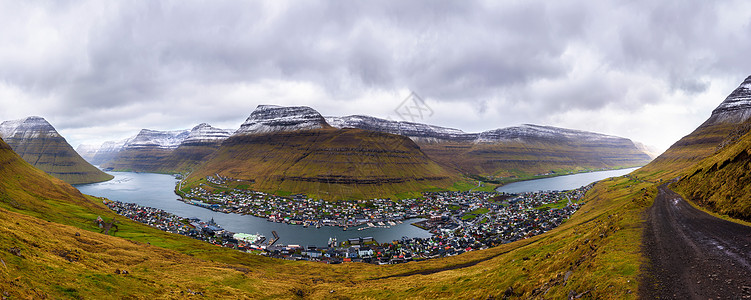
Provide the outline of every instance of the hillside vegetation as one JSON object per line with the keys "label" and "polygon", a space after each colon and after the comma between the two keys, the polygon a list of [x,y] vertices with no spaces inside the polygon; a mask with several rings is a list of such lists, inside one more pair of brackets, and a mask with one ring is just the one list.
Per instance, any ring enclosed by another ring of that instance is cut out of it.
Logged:
{"label": "hillside vegetation", "polygon": [[205,183],[204,178],[216,174],[252,183],[250,189],[274,193],[303,193],[315,197],[329,200],[348,199],[363,199],[379,197],[396,197],[401,193],[413,193],[440,188],[449,188],[458,178],[429,159],[414,142],[403,136],[357,129],[329,129],[322,129],[233,136],[224,142],[218,151],[206,162],[191,173],[186,186],[195,187]]}
{"label": "hillside vegetation", "polygon": [[715,154],[701,161],[691,168],[675,186],[678,191],[687,196],[687,198],[716,213],[751,222],[751,133],[746,133],[739,138],[723,143],[724,147]]}
{"label": "hillside vegetation", "polygon": [[42,137],[27,139],[8,138],[7,141],[12,147],[14,151],[20,155],[23,159],[38,168],[59,179],[71,184],[76,184],[98,182],[109,180],[114,177],[103,172],[86,161],[71,147],[63,137],[56,137]]}

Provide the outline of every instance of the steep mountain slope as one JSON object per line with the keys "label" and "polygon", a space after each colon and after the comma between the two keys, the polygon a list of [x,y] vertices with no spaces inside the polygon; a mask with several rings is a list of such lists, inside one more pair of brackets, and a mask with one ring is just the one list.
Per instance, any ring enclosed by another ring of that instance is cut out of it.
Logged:
{"label": "steep mountain slope", "polygon": [[398,122],[364,116],[349,116],[345,117],[326,117],[332,126],[339,128],[357,128],[403,135],[412,138],[430,158],[447,168],[459,171],[470,176],[475,175],[486,177],[527,177],[542,173],[576,171],[591,169],[611,168],[641,166],[649,162],[651,158],[628,139],[581,131],[546,126],[526,125],[504,128],[477,133],[466,133],[460,130],[409,122]]}
{"label": "steep mountain slope", "polygon": [[691,200],[715,212],[751,222],[751,134],[747,133],[741,139],[714,155],[703,160],[689,170],[686,175],[677,183],[676,188],[684,193]]}
{"label": "steep mountain slope", "polygon": [[433,162],[421,152],[419,147],[406,137],[378,132],[355,129],[332,129],[316,111],[306,107],[293,107],[259,106],[237,132],[223,143],[219,150],[204,164],[193,172],[188,180],[190,186],[198,185],[205,176],[215,174],[254,182],[250,188],[263,191],[276,192],[306,193],[326,199],[381,197],[394,197],[397,193],[415,192],[437,187],[449,187],[456,178]]}
{"label": "steep mountain slope", "polygon": [[7,144],[26,161],[55,177],[72,184],[77,184],[106,181],[114,178],[85,161],[47,121],[40,117],[28,117],[23,119],[4,122],[0,124],[0,135]]}
{"label": "steep mountain slope", "polygon": [[[701,126],[707,128],[719,128],[718,132],[727,132],[725,136],[714,136],[713,141],[718,141],[714,148],[709,145],[704,147],[704,153],[712,154],[690,167],[675,187],[691,200],[712,211],[751,222],[751,75],[740,86],[723,101],[718,108],[713,111],[712,116]],[[695,140],[704,138],[696,132],[684,139],[689,138]],[[678,152],[678,149],[671,148],[668,152]]]}
{"label": "steep mountain slope", "polygon": [[681,172],[722,149],[726,145],[746,133],[751,128],[746,121],[751,117],[751,82],[751,76],[749,76],[714,110],[709,118],[695,130],[675,143],[666,151],[640,171],[645,174],[659,174],[666,179],[681,175]]}

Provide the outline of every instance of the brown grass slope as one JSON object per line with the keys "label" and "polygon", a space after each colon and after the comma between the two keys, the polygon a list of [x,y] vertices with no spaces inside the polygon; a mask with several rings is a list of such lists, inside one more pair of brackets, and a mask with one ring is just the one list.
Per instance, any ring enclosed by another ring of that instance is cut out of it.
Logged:
{"label": "brown grass slope", "polygon": [[393,197],[400,193],[424,191],[429,189],[450,187],[457,178],[429,159],[414,142],[403,136],[357,129],[337,129],[328,128],[323,129],[234,136],[225,141],[217,152],[205,163],[196,169],[187,180],[194,186],[198,185],[205,176],[217,174],[234,178],[253,181],[251,189],[271,192],[303,193],[329,200],[346,199],[358,199],[378,197]]}
{"label": "brown grass slope", "polygon": [[595,143],[583,141],[564,141],[548,140],[540,138],[527,140],[523,142],[513,141],[492,144],[454,143],[419,143],[421,149],[433,160],[448,168],[457,170],[464,174],[499,177],[526,177],[552,171],[577,171],[606,168],[615,168],[641,166],[649,162],[650,157],[638,149],[629,141],[625,139],[614,141],[613,144],[599,142]]}
{"label": "brown grass slope", "polygon": [[63,137],[42,137],[26,139],[9,138],[5,140],[25,161],[55,177],[71,184],[76,184],[98,182],[109,180],[113,178],[112,176],[103,172],[86,161],[71,147]]}

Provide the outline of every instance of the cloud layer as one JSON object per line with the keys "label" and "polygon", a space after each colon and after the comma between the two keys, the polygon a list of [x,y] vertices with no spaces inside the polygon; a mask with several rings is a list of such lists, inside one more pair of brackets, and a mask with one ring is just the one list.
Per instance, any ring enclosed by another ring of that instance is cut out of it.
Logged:
{"label": "cloud layer", "polygon": [[513,1],[389,1],[384,2],[326,1],[285,2],[187,1],[63,1],[33,2],[0,1],[0,44],[0,121],[38,114],[48,119],[73,145],[119,139],[136,133],[140,128],[167,129],[189,128],[204,121],[225,128],[237,128],[257,104],[308,105],[328,115],[366,114],[397,119],[394,110],[412,90],[421,96],[435,113],[422,121],[472,132],[525,123],[552,125],[619,135],[664,148],[697,126],[751,71],[751,5],[746,1]]}

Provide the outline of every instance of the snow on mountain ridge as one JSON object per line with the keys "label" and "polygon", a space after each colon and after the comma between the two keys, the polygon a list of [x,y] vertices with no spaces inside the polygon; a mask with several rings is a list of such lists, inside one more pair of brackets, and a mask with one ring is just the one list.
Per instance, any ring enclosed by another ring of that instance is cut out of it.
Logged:
{"label": "snow on mountain ridge", "polygon": [[217,143],[226,139],[230,136],[230,132],[219,128],[213,127],[206,123],[202,123],[192,128],[187,137],[180,143],[183,144],[208,143]]}
{"label": "snow on mountain ridge", "polygon": [[13,138],[20,139],[24,139],[44,137],[62,137],[51,124],[41,117],[35,116],[31,116],[23,119],[5,121],[0,124],[0,136],[4,139]]}
{"label": "snow on mountain ridge", "polygon": [[190,132],[189,130],[161,131],[145,129],[142,129],[136,137],[125,144],[123,149],[132,149],[154,147],[166,149],[174,149],[178,147],[182,141],[186,139]]}
{"label": "snow on mountain ridge", "polygon": [[712,123],[716,122],[727,123],[741,123],[751,118],[751,76],[749,76],[712,112],[711,118],[707,122]]}
{"label": "snow on mountain ridge", "polygon": [[353,115],[342,117],[325,117],[327,122],[332,126],[338,128],[356,128],[368,130],[384,132],[406,136],[414,140],[430,141],[445,140],[461,140],[472,139],[468,134],[460,130],[456,129],[404,121],[393,121],[369,116],[359,115]]}
{"label": "snow on mountain ridge", "polygon": [[315,110],[306,106],[300,106],[284,107],[273,105],[258,105],[257,107],[234,134],[250,134],[302,130],[323,128],[329,126],[325,119]]}
{"label": "snow on mountain ridge", "polygon": [[562,138],[586,140],[590,141],[610,139],[622,139],[618,137],[583,131],[546,126],[527,124],[484,131],[479,133],[467,133],[462,130],[405,121],[392,121],[368,116],[355,115],[343,117],[326,117],[327,121],[335,128],[357,128],[378,131],[407,136],[416,141],[430,142],[449,141],[454,141],[480,143],[490,143],[514,140],[520,140],[526,138]]}

